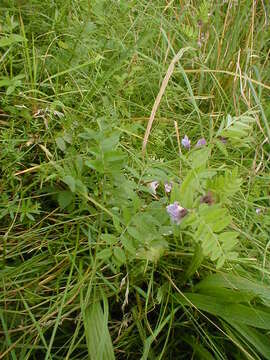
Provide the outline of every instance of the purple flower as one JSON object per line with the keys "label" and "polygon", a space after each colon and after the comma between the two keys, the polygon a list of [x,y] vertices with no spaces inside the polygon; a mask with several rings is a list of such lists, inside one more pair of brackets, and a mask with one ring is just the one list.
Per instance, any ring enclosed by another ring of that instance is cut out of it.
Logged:
{"label": "purple flower", "polygon": [[188,149],[190,149],[191,143],[187,135],[185,135],[181,142],[183,147],[184,147]]}
{"label": "purple flower", "polygon": [[199,147],[204,146],[207,144],[205,138],[200,138],[202,139],[199,139],[195,147]]}
{"label": "purple flower", "polygon": [[156,194],[156,190],[159,185],[159,182],[158,181],[154,181],[150,183],[149,184],[150,190],[155,196]]}
{"label": "purple flower", "polygon": [[186,216],[188,212],[188,210],[180,206],[178,202],[174,202],[174,203],[167,206],[166,209],[170,217],[172,222],[177,224],[177,225],[181,223],[182,218]]}
{"label": "purple flower", "polygon": [[164,185],[165,191],[166,193],[170,193],[172,189],[172,184],[173,186],[172,182],[165,182]]}

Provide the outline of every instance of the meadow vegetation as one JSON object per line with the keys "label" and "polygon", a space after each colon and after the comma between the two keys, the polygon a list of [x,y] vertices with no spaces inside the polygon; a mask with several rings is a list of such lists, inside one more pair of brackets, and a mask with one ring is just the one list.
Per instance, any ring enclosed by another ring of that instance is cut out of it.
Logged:
{"label": "meadow vegetation", "polygon": [[0,359],[24,360],[29,359],[89,359],[93,360],[130,359],[270,359],[270,290],[269,227],[270,89],[269,49],[270,41],[270,2],[263,0],[17,0],[0,0],[0,161],[1,167],[0,192]]}

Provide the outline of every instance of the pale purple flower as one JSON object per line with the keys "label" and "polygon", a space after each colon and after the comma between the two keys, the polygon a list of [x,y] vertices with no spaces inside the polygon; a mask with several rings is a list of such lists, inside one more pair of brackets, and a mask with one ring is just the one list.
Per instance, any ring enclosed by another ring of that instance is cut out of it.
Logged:
{"label": "pale purple flower", "polygon": [[205,138],[200,138],[202,139],[199,139],[195,147],[201,147],[206,145],[207,144]]}
{"label": "pale purple flower", "polygon": [[154,181],[150,183],[148,184],[150,185],[148,185],[150,189],[151,192],[155,195],[156,195],[156,190],[159,185],[159,182],[158,181]]}
{"label": "pale purple flower", "polygon": [[188,210],[180,206],[178,202],[174,202],[174,203],[167,206],[166,209],[170,217],[172,222],[177,224],[178,225],[179,225],[182,219],[182,218],[186,216],[188,212]]}
{"label": "pale purple flower", "polygon": [[260,208],[256,208],[255,212],[256,210],[256,214],[260,215],[259,214],[261,213],[262,209]]}
{"label": "pale purple flower", "polygon": [[173,186],[172,182],[165,182],[164,185],[165,191],[166,193],[170,193],[172,189],[172,184]]}
{"label": "pale purple flower", "polygon": [[191,143],[187,135],[185,135],[181,142],[183,147],[184,147],[188,149],[190,149]]}

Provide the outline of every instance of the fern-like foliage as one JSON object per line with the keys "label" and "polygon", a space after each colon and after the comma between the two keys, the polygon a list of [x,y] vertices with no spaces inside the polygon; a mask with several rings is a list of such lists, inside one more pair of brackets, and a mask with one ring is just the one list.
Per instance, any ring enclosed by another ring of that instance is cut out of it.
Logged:
{"label": "fern-like foliage", "polygon": [[207,23],[210,9],[210,2],[208,0],[204,0],[200,5],[198,11],[198,17],[203,23]]}
{"label": "fern-like foliage", "polygon": [[219,205],[215,205],[210,207],[206,205],[201,205],[198,210],[193,216],[194,225],[195,230],[194,235],[194,240],[201,245],[202,251],[205,256],[210,257],[211,261],[217,261],[216,267],[221,268],[226,260],[232,260],[237,257],[237,253],[233,251],[233,249],[237,243],[238,233],[233,231],[226,231],[227,226],[231,223],[231,218],[227,210]]}
{"label": "fern-like foliage", "polygon": [[248,147],[252,141],[252,131],[255,120],[252,114],[244,114],[235,118],[228,114],[226,118],[222,121],[219,129],[216,136],[220,136],[229,139],[233,145],[242,146]]}
{"label": "fern-like foliage", "polygon": [[187,37],[191,40],[196,40],[198,37],[198,29],[195,27],[191,26],[187,24],[183,24],[181,29],[184,34]]}
{"label": "fern-like foliage", "polygon": [[222,202],[224,203],[228,203],[235,193],[237,193],[240,189],[242,181],[238,176],[237,168],[236,170],[235,168],[232,172],[227,170],[223,175],[219,175],[214,177],[214,178],[208,180],[207,186],[208,190],[209,190],[214,193],[217,198]]}

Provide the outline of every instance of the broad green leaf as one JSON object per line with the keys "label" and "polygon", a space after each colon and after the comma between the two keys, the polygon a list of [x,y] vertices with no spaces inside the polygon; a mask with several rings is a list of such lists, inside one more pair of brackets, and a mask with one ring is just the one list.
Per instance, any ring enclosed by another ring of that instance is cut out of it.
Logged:
{"label": "broad green leaf", "polygon": [[184,293],[184,297],[182,296],[178,296],[178,299],[181,304],[187,306],[192,304],[194,307],[199,309],[199,310],[208,312],[213,315],[218,316],[230,322],[232,321],[241,324],[243,324],[267,330],[270,330],[270,313],[257,308],[253,305],[247,305],[227,303],[225,299],[221,300],[217,298],[212,296],[199,294],[189,293]]}
{"label": "broad green leaf", "polygon": [[245,291],[241,291],[230,289],[224,288],[220,288],[216,287],[218,288],[214,288],[208,289],[210,288],[199,289],[196,293],[207,295],[211,295],[211,297],[219,298],[222,302],[234,303],[241,303],[248,304],[251,302],[250,301],[254,300],[255,296],[253,293],[249,293]]}
{"label": "broad green leaf", "polygon": [[213,288],[221,287],[240,290],[250,293],[252,293],[260,298],[270,300],[270,295],[269,286],[264,285],[259,282],[252,281],[242,277],[230,274],[214,274],[209,276],[196,285],[194,289],[209,289],[210,292],[212,287]]}
{"label": "broad green leaf", "polygon": [[125,159],[126,159],[126,155],[123,152],[115,150],[116,151],[111,151],[105,154],[104,156],[104,160],[106,160],[108,162],[112,162],[112,163],[114,162],[121,161]]}
{"label": "broad green leaf", "polygon": [[74,195],[69,191],[63,191],[59,193],[58,192],[57,198],[59,205],[61,209],[65,209],[67,206],[71,204],[74,198]]}
{"label": "broad green leaf", "polygon": [[108,320],[105,315],[102,309],[100,302],[95,302],[86,308],[84,315],[84,325],[89,357],[90,360],[113,360],[115,359],[113,347],[111,338],[108,327]]}
{"label": "broad green leaf", "polygon": [[76,181],[72,176],[68,175],[63,178],[63,182],[67,184],[72,192],[75,192],[76,186]]}
{"label": "broad green leaf", "polygon": [[249,326],[242,324],[238,324],[234,322],[230,322],[230,325],[234,327],[239,334],[245,338],[248,342],[254,346],[258,353],[265,357],[265,359],[270,359],[270,342],[269,337],[260,333],[259,331]]}

